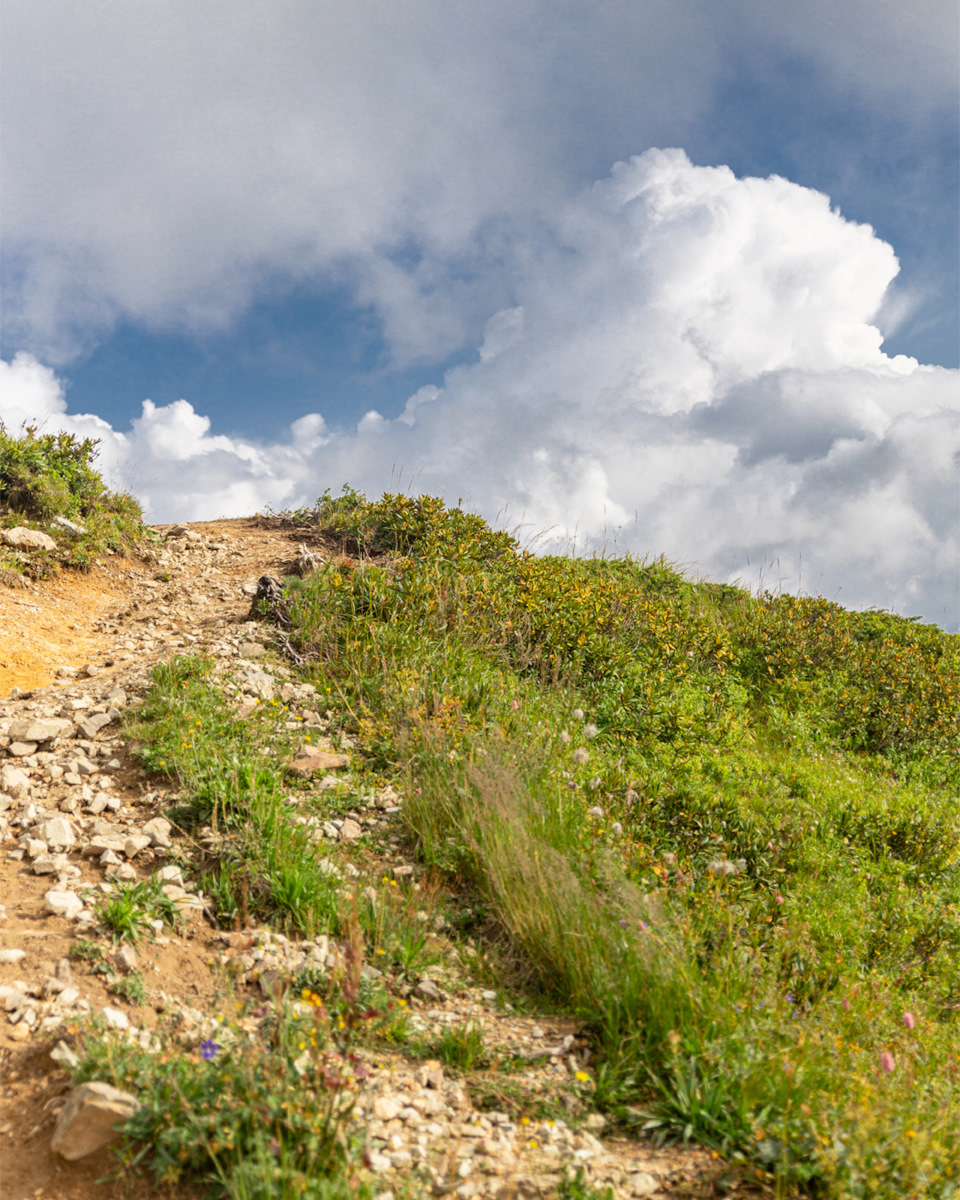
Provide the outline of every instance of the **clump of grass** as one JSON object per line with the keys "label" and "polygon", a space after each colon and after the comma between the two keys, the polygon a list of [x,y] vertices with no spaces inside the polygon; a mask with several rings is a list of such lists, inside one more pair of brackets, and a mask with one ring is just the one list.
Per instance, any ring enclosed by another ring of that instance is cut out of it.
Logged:
{"label": "clump of grass", "polygon": [[118,978],[108,985],[107,990],[110,994],[119,995],[133,1005],[140,1006],[147,1004],[148,994],[142,975],[138,972],[134,972],[128,975]]}
{"label": "clump of grass", "polygon": [[94,941],[88,938],[79,938],[69,947],[68,958],[93,965],[101,963],[104,959],[102,948]]}
{"label": "clump of grass", "polygon": [[133,882],[114,881],[110,893],[97,902],[94,909],[99,922],[110,934],[115,942],[128,941],[133,943],[155,935],[157,925],[175,927],[181,924],[183,920],[178,904],[163,893],[163,882],[156,876],[149,879]]}
{"label": "clump of grass", "polygon": [[428,1045],[429,1053],[450,1068],[463,1072],[474,1070],[488,1065],[490,1058],[485,1046],[483,1029],[480,1025],[468,1022],[445,1028],[439,1037]]}

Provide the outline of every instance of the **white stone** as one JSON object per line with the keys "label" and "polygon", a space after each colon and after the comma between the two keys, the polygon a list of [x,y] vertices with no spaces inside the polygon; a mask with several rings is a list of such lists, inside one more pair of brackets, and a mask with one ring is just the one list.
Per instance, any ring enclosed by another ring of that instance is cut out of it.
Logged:
{"label": "white stone", "polygon": [[21,770],[9,764],[5,764],[0,769],[0,790],[16,799],[23,799],[27,797],[30,791],[30,782],[28,776]]}
{"label": "white stone", "polygon": [[67,818],[57,817],[40,824],[37,832],[50,847],[65,847],[73,845],[76,840],[71,823]]}
{"label": "white stone", "polygon": [[172,824],[164,818],[158,817],[145,823],[142,829],[142,833],[149,837],[151,846],[167,849],[172,845],[170,835]]}
{"label": "white stone", "polygon": [[24,742],[44,743],[59,737],[67,737],[73,733],[74,727],[70,720],[62,718],[27,718],[12,721],[7,731],[12,740]]}
{"label": "white stone", "polygon": [[388,1121],[396,1118],[400,1113],[402,1106],[400,1099],[391,1095],[377,1096],[373,1101],[372,1110],[374,1118],[381,1120]]}
{"label": "white stone", "polygon": [[650,1196],[660,1188],[660,1179],[646,1172],[639,1172],[629,1177],[627,1182],[632,1191],[634,1196],[641,1197]]}
{"label": "white stone", "polygon": [[105,1021],[110,1027],[122,1030],[128,1029],[130,1025],[129,1019],[123,1011],[108,1006],[104,1006],[101,1011]]}
{"label": "white stone", "polygon": [[84,904],[78,895],[71,891],[62,891],[54,889],[44,893],[44,907],[46,912],[69,919],[73,919],[83,910]]}
{"label": "white stone", "polygon": [[48,535],[41,531],[31,530],[25,527],[19,526],[0,532],[0,539],[9,546],[19,549],[52,551],[57,549],[57,543]]}
{"label": "white stone", "polygon": [[0,964],[16,964],[20,962],[25,958],[26,954],[25,950],[17,948],[5,949],[0,950]]}

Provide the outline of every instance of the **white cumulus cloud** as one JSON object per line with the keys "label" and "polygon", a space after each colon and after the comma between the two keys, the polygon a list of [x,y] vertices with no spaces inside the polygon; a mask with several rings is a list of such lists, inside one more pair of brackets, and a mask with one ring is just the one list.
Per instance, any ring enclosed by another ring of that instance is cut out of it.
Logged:
{"label": "white cumulus cloud", "polygon": [[353,430],[328,428],[320,414],[306,414],[273,444],[217,435],[185,399],[161,408],[147,401],[127,432],[114,431],[96,417],[70,414],[54,373],[22,354],[0,374],[0,414],[9,427],[27,417],[102,439],[104,468],[139,492],[155,520],[199,519],[309,502],[325,488],[348,482],[374,493],[401,486],[463,498],[489,518],[542,536],[541,545],[661,553],[714,577],[818,592],[850,604],[888,607],[957,625],[959,463],[958,372],[884,355],[874,320],[898,267],[894,253],[869,227],[845,221],[824,196],[781,179],[737,179],[729,169],[695,167],[680,150],[665,150],[634,157],[564,208],[551,231],[531,242],[516,300],[489,321],[474,361],[448,371],[442,388],[421,388],[396,421],[369,412]]}

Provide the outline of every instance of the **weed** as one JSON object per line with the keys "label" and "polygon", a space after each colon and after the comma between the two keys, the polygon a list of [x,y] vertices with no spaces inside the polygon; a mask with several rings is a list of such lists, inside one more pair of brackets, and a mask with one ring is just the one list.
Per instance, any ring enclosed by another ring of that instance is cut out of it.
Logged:
{"label": "weed", "polygon": [[68,958],[90,964],[96,964],[102,962],[104,958],[102,948],[90,938],[79,938],[69,947]]}
{"label": "weed", "polygon": [[136,943],[145,937],[153,937],[158,927],[179,925],[183,919],[176,903],[164,894],[162,881],[156,877],[146,880],[127,883],[120,881],[113,882],[111,892],[95,905],[95,912],[101,925],[109,931],[115,942],[126,940]]}
{"label": "weed", "polygon": [[[34,553],[21,559],[9,559],[1,565],[42,579],[63,565],[87,570],[103,550],[123,551],[148,539],[139,504],[130,496],[109,493],[94,465],[99,443],[97,439],[80,439],[66,432],[40,433],[38,425],[24,425],[19,436],[9,433],[0,421],[0,503],[11,515],[6,522],[39,524],[55,535],[58,547],[55,551]],[[52,524],[57,517],[71,522],[66,528]]]}
{"label": "weed", "polygon": [[[289,597],[294,637],[319,688],[338,695],[373,761],[407,769],[405,819],[423,861],[469,885],[493,924],[526,962],[544,993],[573,1007],[592,1033],[597,1060],[595,1101],[628,1125],[703,1140],[779,1179],[844,1192],[854,1159],[824,1150],[880,1054],[909,1053],[909,1066],[884,1075],[883,1121],[894,1131],[909,1117],[932,1141],[922,1166],[908,1156],[899,1175],[878,1173],[862,1195],[893,1197],[952,1176],[958,1149],[941,1132],[939,1112],[957,1102],[955,1084],[932,1064],[953,1059],[960,929],[948,915],[957,901],[960,658],[956,637],[885,614],[850,613],[821,600],[763,597],[683,579],[669,564],[536,558],[432,498],[385,497],[373,503],[351,491],[339,502],[325,496],[313,519],[344,528],[368,554],[388,556],[350,571],[335,565],[303,581]],[[926,1045],[907,1051],[890,1015],[905,1007],[926,1012]],[[865,1145],[885,1143],[876,1121]]]}
{"label": "weed", "polygon": [[590,1184],[581,1167],[574,1176],[566,1176],[561,1180],[556,1192],[557,1200],[615,1200],[616,1194],[612,1185],[601,1186]]}
{"label": "weed", "polygon": [[137,971],[129,975],[118,978],[108,985],[107,991],[112,994],[119,995],[135,1006],[142,1006],[146,1004],[148,997],[148,993],[142,976]]}
{"label": "weed", "polygon": [[482,1026],[466,1023],[446,1028],[438,1039],[429,1045],[430,1054],[449,1067],[459,1071],[470,1071],[486,1065],[490,1060],[484,1044],[484,1036]]}

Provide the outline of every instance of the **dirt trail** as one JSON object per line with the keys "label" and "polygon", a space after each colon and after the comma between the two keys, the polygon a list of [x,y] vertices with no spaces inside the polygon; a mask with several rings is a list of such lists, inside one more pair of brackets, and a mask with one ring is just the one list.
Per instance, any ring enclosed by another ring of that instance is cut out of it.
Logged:
{"label": "dirt trail", "polygon": [[[188,538],[158,544],[150,562],[107,557],[88,574],[66,573],[23,589],[0,587],[0,717],[18,717],[88,686],[95,700],[114,686],[130,689],[132,678],[141,678],[154,662],[220,628],[231,628],[248,616],[252,588],[260,574],[284,571],[296,554],[291,540],[248,519],[191,524]],[[135,1200],[162,1195],[144,1181],[101,1182],[117,1168],[108,1150],[70,1164],[49,1150],[51,1131],[69,1085],[68,1076],[49,1059],[51,1037],[21,1038],[27,1027],[0,1019],[0,1195],[5,1200],[94,1200],[119,1195]],[[22,981],[30,987],[55,974],[56,964],[65,958],[77,934],[65,918],[43,916],[42,899],[52,880],[24,871],[24,863],[8,857],[17,825],[8,830],[0,863],[0,951],[26,949],[22,962],[0,965],[0,986]],[[171,983],[171,990],[200,1006],[210,993],[210,929],[194,921],[189,936],[141,951],[141,969]],[[123,805],[142,806],[144,789],[139,772],[118,743],[109,750],[119,756],[110,781]],[[118,1002],[95,977],[83,977],[83,996],[95,1008]],[[131,1021],[156,1024],[156,1011],[129,1009]],[[178,1186],[176,1194],[184,1200],[199,1200],[201,1193]],[[156,527],[162,537],[178,527]]]}
{"label": "dirt trail", "polygon": [[[246,624],[258,576],[292,571],[300,537],[255,520],[231,520],[156,528],[161,537],[147,562],[107,558],[86,576],[67,574],[25,590],[0,588],[0,773],[23,769],[26,781],[18,798],[0,793],[0,1191],[1,1200],[147,1200],[164,1195],[143,1178],[103,1181],[116,1167],[108,1150],[71,1163],[51,1152],[51,1136],[71,1082],[50,1056],[50,1048],[75,1014],[118,1006],[133,1036],[145,1035],[172,1011],[213,1014],[215,980],[208,966],[224,947],[198,907],[184,934],[137,945],[137,967],[149,985],[147,1003],[122,1003],[107,991],[107,979],[67,956],[80,931],[78,920],[44,911],[50,888],[91,889],[113,870],[145,875],[162,866],[167,849],[122,850],[115,867],[87,854],[93,839],[113,837],[120,847],[169,807],[169,790],[146,778],[118,735],[118,711],[145,693],[154,662],[195,646],[237,656],[264,649],[249,642],[258,627]],[[609,1141],[595,1151],[633,1181],[616,1196],[709,1196],[718,1166],[701,1149],[659,1150]],[[551,1017],[511,1016],[464,990],[422,1008],[424,1021],[478,1020],[509,1056],[573,1031]],[[15,742],[17,728],[69,718],[74,731],[33,746]],[[28,844],[41,824],[71,824],[88,845],[59,846]],[[393,1088],[415,1068],[397,1052],[381,1074]],[[545,1087],[555,1086],[568,1068],[556,1060],[542,1072]],[[401,869],[395,852],[375,862],[377,875]],[[200,1200],[201,1191],[177,1186],[177,1200]],[[551,1193],[518,1189],[505,1179],[503,1196]]]}

